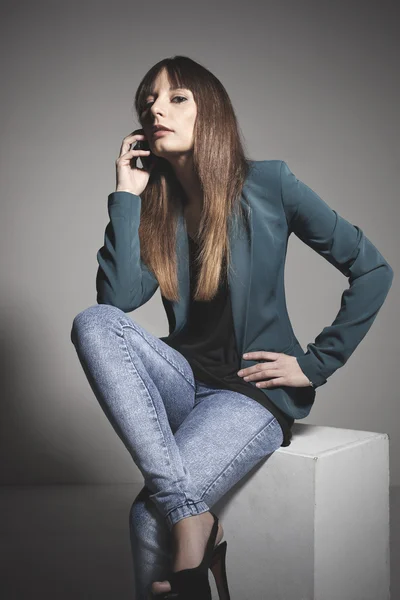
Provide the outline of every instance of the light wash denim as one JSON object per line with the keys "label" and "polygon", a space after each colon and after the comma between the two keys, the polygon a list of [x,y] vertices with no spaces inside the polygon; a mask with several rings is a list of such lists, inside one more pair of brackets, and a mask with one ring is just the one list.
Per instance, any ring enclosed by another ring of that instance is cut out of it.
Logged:
{"label": "light wash denim", "polygon": [[88,381],[105,414],[144,477],[144,486],[133,502],[129,515],[129,523],[136,591],[136,600],[147,600],[151,582],[165,580],[172,564],[171,527],[181,519],[207,511],[233,486],[258,463],[279,448],[284,440],[280,424],[270,411],[253,399],[243,394],[206,385],[195,379],[190,365],[183,355],[142,327],[119,308],[104,304],[96,304],[77,314],[73,321],[71,338]]}

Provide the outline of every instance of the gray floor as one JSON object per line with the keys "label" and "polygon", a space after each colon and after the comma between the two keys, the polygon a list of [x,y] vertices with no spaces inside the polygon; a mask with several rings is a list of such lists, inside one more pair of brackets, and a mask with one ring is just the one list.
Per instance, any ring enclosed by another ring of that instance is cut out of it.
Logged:
{"label": "gray floor", "polygon": [[[123,485],[56,485],[52,486],[0,487],[1,532],[0,579],[0,599],[5,600],[99,600],[134,600],[134,583],[129,540],[128,517],[130,506],[142,485],[127,484]],[[400,576],[395,567],[400,561],[400,487],[393,487],[390,496],[391,536],[391,600],[400,599]],[[210,573],[210,584],[214,580]]]}

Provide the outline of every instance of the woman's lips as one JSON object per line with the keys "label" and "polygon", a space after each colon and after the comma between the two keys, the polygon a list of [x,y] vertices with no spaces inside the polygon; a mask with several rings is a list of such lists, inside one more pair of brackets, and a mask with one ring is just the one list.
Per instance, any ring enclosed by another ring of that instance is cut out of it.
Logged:
{"label": "woman's lips", "polygon": [[157,130],[153,133],[153,137],[162,137],[160,136],[173,132],[169,130],[160,129],[162,130]]}

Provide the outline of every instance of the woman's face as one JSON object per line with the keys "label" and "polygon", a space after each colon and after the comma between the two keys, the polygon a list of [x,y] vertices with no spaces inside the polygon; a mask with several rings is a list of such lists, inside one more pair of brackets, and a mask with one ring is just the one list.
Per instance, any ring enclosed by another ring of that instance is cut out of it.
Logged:
{"label": "woman's face", "polygon": [[[194,125],[197,113],[197,107],[191,91],[185,88],[170,90],[170,84],[167,78],[167,73],[164,68],[159,74],[154,82],[153,95],[149,95],[145,100],[146,106],[140,117],[143,129],[151,150],[156,155],[168,159],[176,158],[192,150]],[[153,136],[152,127],[155,123],[173,130],[157,137]]]}

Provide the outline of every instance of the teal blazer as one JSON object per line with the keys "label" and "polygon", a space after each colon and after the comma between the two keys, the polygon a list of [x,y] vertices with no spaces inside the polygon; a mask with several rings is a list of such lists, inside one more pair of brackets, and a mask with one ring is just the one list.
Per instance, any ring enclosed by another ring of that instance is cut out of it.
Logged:
{"label": "teal blazer", "polygon": [[[279,408],[295,419],[302,419],[308,415],[315,400],[316,391],[339,367],[343,366],[370,328],[391,287],[394,270],[359,227],[350,223],[331,208],[311,189],[296,177],[283,160],[250,160],[250,171],[243,188],[240,201],[247,214],[249,227],[232,218],[227,222],[231,246],[232,266],[229,277],[234,329],[241,369],[254,365],[260,361],[243,359],[243,353],[262,350],[284,353],[296,357],[299,366],[314,386],[301,387],[283,386],[261,389]],[[141,197],[128,192],[113,192],[108,197],[109,222],[105,230],[103,247],[97,252],[98,269],[96,279],[97,303],[116,306],[126,313],[133,311],[148,301],[159,287],[158,281],[141,259],[138,231],[141,209]],[[342,294],[341,307],[333,323],[327,326],[304,351],[297,339],[291,324],[285,300],[284,270],[288,241],[292,232],[348,278],[349,286]],[[180,302],[172,302],[161,296],[169,325],[169,339],[176,335],[187,323],[190,290],[187,235],[185,217],[180,212],[176,243]]]}

